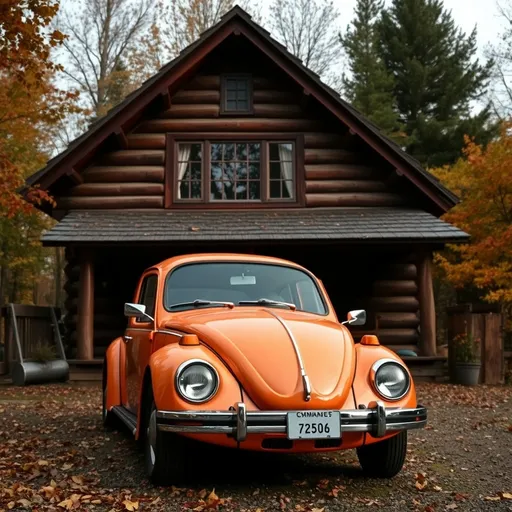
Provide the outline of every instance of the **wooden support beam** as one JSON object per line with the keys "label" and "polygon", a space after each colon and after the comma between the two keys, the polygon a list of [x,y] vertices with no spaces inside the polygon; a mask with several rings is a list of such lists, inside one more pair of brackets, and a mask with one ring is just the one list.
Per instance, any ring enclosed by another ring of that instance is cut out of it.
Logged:
{"label": "wooden support beam", "polygon": [[162,103],[164,110],[167,110],[171,108],[171,97],[168,89],[162,93],[161,93],[160,97],[161,96]]}
{"label": "wooden support beam", "polygon": [[128,140],[126,135],[123,129],[121,128],[115,131],[115,136],[118,142],[121,149],[127,149],[129,144],[128,145]]}
{"label": "wooden support beam", "polygon": [[90,360],[94,359],[94,267],[91,253],[83,253],[80,262],[80,269],[77,324],[77,359],[82,360]]}
{"label": "wooden support beam", "polygon": [[432,257],[431,253],[420,253],[418,256],[417,268],[418,276],[418,294],[420,317],[420,336],[419,347],[421,356],[432,356],[436,355],[436,322],[435,307],[432,274]]}
{"label": "wooden support beam", "polygon": [[84,181],[83,177],[73,168],[72,168],[66,173],[75,183],[76,184],[82,184]]}

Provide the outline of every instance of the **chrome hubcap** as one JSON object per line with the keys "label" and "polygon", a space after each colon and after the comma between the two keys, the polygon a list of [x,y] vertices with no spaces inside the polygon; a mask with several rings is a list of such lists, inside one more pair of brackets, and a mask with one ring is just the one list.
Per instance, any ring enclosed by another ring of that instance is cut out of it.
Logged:
{"label": "chrome hubcap", "polygon": [[156,455],[156,438],[157,434],[156,417],[156,410],[153,410],[150,417],[148,426],[146,434],[149,445],[149,451],[151,466],[153,467],[155,463]]}

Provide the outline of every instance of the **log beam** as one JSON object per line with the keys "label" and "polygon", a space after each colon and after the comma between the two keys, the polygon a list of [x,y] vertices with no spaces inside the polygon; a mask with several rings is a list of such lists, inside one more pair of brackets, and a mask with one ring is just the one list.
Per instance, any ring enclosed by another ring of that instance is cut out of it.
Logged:
{"label": "log beam", "polygon": [[91,253],[83,253],[81,258],[80,269],[78,306],[77,327],[77,359],[82,360],[90,360],[94,359],[94,268]]}
{"label": "log beam", "polygon": [[429,253],[421,253],[418,257],[417,267],[418,277],[418,294],[420,317],[420,338],[419,343],[420,355],[425,356],[432,356],[436,355],[436,322],[434,297],[432,275],[432,255]]}

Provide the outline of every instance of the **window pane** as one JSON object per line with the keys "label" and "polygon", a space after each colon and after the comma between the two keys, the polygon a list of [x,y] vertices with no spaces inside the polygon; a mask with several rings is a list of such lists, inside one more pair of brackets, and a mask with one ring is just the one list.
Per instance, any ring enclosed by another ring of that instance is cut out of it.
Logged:
{"label": "window pane", "polygon": [[194,143],[190,145],[190,156],[188,160],[193,161],[201,161],[202,159],[202,146],[203,145]]}
{"label": "window pane", "polygon": [[226,200],[232,200],[235,198],[234,195],[234,187],[233,182],[229,181],[224,181],[224,195]]}
{"label": "window pane", "polygon": [[258,163],[250,163],[249,166],[249,178],[253,180],[258,179],[260,179],[260,164]]}
{"label": "window pane", "polygon": [[217,161],[222,159],[222,152],[223,144],[217,143],[212,143],[211,146],[211,160],[213,161]]}
{"label": "window pane", "polygon": [[282,182],[282,186],[283,190],[282,197],[285,198],[293,198],[294,196],[293,181],[289,180]]}
{"label": "window pane", "polygon": [[211,191],[210,196],[211,200],[220,200],[224,197],[222,197],[223,191],[223,183],[220,181],[212,181],[211,184]]}
{"label": "window pane", "polygon": [[188,181],[184,181],[180,183],[180,198],[185,199],[191,198],[190,197],[190,190],[189,183]]}
{"label": "window pane", "polygon": [[227,79],[226,81],[226,85],[228,90],[232,90],[236,91],[237,89],[238,84],[239,80],[237,79]]}
{"label": "window pane", "polygon": [[247,111],[250,107],[250,92],[251,92],[249,80],[248,78],[238,78],[232,77],[225,80],[222,85],[224,89],[223,96],[225,99],[224,107],[228,112]]}
{"label": "window pane", "polygon": [[201,199],[202,195],[202,191],[201,182],[199,181],[192,181],[191,184],[191,198],[197,199]]}
{"label": "window pane", "polygon": [[271,180],[269,184],[269,199],[290,199],[294,197],[294,161],[293,144],[288,142],[282,142],[278,143],[269,143],[269,179]]}
{"label": "window pane", "polygon": [[224,171],[223,175],[223,179],[226,180],[232,181],[234,180],[235,172],[235,164],[230,163],[225,163],[223,169]]}
{"label": "window pane", "polygon": [[281,198],[281,181],[276,181],[272,180],[271,182],[270,180],[269,192],[270,198]]}
{"label": "window pane", "polygon": [[281,164],[278,162],[271,162],[270,165],[270,179],[273,180],[279,180],[282,178],[281,171]]}
{"label": "window pane", "polygon": [[249,199],[254,200],[259,200],[260,198],[260,182],[258,181],[253,181],[249,182]]}
{"label": "window pane", "polygon": [[246,160],[247,158],[247,144],[236,144],[236,159],[239,160]]}
{"label": "window pane", "polygon": [[247,180],[248,176],[247,169],[247,167],[245,163],[240,163],[242,164],[237,164],[236,171],[236,178],[238,181],[243,180]]}
{"label": "window pane", "polygon": [[225,161],[234,159],[235,149],[235,144],[231,143],[226,143],[228,144],[224,144],[223,159]]}
{"label": "window pane", "polygon": [[191,179],[194,180],[201,180],[201,176],[202,164],[200,163],[193,163],[189,164],[189,168],[191,168],[191,173],[190,171]]}
{"label": "window pane", "polygon": [[249,144],[249,160],[254,161],[259,161],[260,159],[260,145],[259,143],[257,144]]}
{"label": "window pane", "polygon": [[236,190],[236,199],[242,200],[246,200],[247,198],[247,182],[240,182],[242,183],[237,183]]}
{"label": "window pane", "polygon": [[270,161],[278,161],[280,160],[279,149],[279,145],[275,143],[269,143],[269,157]]}

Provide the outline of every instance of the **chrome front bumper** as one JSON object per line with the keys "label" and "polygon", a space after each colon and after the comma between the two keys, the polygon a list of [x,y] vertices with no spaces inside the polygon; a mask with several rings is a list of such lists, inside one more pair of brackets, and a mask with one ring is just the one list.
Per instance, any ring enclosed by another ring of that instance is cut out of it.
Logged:
{"label": "chrome front bumper", "polygon": [[[236,441],[241,442],[245,440],[248,434],[264,434],[287,433],[287,411],[247,411],[244,402],[238,402],[229,411],[157,411],[157,425],[159,430],[178,433],[225,434],[233,437]],[[427,409],[419,404],[416,408],[401,409],[397,408],[386,408],[380,400],[369,404],[367,408],[354,410],[340,410],[341,433],[350,432],[368,432],[374,437],[382,437],[387,433],[405,430],[424,428],[427,422]]]}

